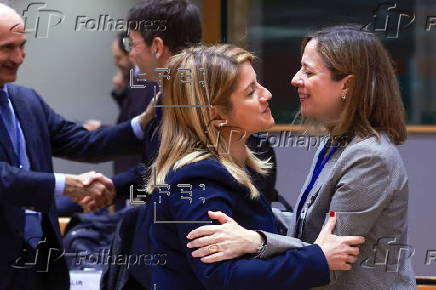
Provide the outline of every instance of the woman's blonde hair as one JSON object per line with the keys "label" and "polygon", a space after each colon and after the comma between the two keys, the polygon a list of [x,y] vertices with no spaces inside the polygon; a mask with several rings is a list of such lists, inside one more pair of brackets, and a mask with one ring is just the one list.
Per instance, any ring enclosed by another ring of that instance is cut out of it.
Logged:
{"label": "woman's blonde hair", "polygon": [[[231,95],[237,86],[240,72],[240,65],[246,62],[252,63],[254,56],[245,50],[231,45],[226,44],[207,47],[203,46],[186,49],[169,60],[170,78],[163,80],[163,105],[167,106],[163,111],[163,118],[160,130],[161,138],[161,145],[156,159],[151,167],[154,175],[147,182],[147,192],[152,193],[155,184],[165,184],[165,179],[170,170],[179,168],[190,163],[197,162],[209,157],[216,158],[230,173],[237,181],[249,188],[251,198],[259,197],[259,193],[245,170],[238,165],[231,154],[225,154],[228,150],[228,140],[220,137],[219,129],[212,125],[213,122],[209,106],[219,106],[222,111],[226,113],[232,111]],[[266,174],[271,166],[270,162],[260,160],[245,146],[248,156],[247,165],[258,173]]]}
{"label": "woman's blonde hair", "polygon": [[379,40],[373,33],[362,30],[359,25],[332,26],[310,34],[304,38],[301,49],[303,53],[308,42],[313,39],[317,41],[317,49],[332,76],[332,80],[338,81],[349,75],[353,75],[354,79],[351,87],[347,94],[347,98],[344,104],[344,109],[339,121],[334,127],[329,129],[331,135],[335,137],[344,136],[351,138],[355,136],[366,138],[371,136],[380,137],[378,132],[384,132],[388,135],[392,142],[398,145],[404,143],[407,136],[405,121],[405,111],[401,97],[398,83],[390,56]]}

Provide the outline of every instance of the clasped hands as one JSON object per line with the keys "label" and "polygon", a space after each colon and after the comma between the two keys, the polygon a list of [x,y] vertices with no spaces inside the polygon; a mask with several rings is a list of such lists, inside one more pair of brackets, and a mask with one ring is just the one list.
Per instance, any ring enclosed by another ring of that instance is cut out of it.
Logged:
{"label": "clasped hands", "polygon": [[[262,241],[261,236],[255,231],[246,229],[241,226],[234,220],[224,213],[209,211],[208,214],[210,218],[218,221],[222,225],[209,225],[203,226],[191,231],[187,236],[188,242],[187,247],[195,250],[190,254],[195,258],[200,258],[203,263],[211,263],[240,257],[246,254],[255,254]],[[351,270],[351,264],[355,263],[359,254],[359,245],[365,242],[364,237],[358,236],[339,236],[331,234],[336,224],[336,216],[331,216],[319,234],[314,244],[318,244],[324,254],[330,269],[331,270]]]}
{"label": "clasped hands", "polygon": [[69,196],[76,202],[84,208],[84,212],[91,212],[112,205],[116,192],[112,180],[106,177],[103,174],[92,171],[78,175],[65,174],[65,186],[64,195]]}

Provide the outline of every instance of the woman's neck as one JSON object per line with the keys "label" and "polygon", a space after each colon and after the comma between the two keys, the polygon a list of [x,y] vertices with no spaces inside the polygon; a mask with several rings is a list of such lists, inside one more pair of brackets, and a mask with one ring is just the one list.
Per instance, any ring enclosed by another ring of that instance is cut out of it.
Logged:
{"label": "woman's neck", "polygon": [[337,121],[324,121],[326,122],[322,122],[322,125],[326,128],[329,133],[331,133],[337,123]]}
{"label": "woman's neck", "polygon": [[242,139],[241,141],[230,144],[230,148],[229,152],[235,160],[239,166],[243,167],[246,165],[248,156],[245,144],[245,139],[242,143]]}
{"label": "woman's neck", "polygon": [[224,135],[228,145],[228,150],[226,153],[230,154],[236,162],[237,164],[243,168],[246,165],[248,156],[246,148],[246,144],[249,135],[243,137],[239,140],[230,134],[226,134],[227,132]]}

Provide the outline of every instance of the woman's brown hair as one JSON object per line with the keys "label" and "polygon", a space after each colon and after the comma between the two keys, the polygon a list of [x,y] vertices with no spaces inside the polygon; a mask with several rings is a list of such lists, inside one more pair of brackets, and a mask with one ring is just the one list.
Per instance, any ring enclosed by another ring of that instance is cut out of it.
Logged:
{"label": "woman's brown hair", "polygon": [[347,93],[347,98],[344,104],[344,109],[339,120],[334,127],[329,129],[331,135],[335,137],[340,136],[352,137],[357,136],[365,138],[372,136],[379,138],[379,133],[383,132],[387,134],[393,143],[398,145],[404,143],[407,136],[405,121],[405,111],[401,97],[398,83],[390,56],[377,37],[372,33],[361,29],[356,25],[345,25],[328,27],[308,35],[304,39],[302,43],[302,52],[312,39],[317,41],[317,49],[327,67],[330,71],[334,81],[338,81],[349,75],[354,75],[352,84]]}

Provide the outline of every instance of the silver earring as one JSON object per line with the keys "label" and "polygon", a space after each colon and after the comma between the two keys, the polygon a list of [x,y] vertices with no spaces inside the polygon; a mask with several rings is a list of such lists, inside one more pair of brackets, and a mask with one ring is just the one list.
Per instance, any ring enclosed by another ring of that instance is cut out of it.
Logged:
{"label": "silver earring", "polygon": [[217,129],[221,129],[221,128],[225,127],[226,123],[227,125],[227,120],[223,120],[223,122],[220,122],[217,126],[216,125]]}
{"label": "silver earring", "polygon": [[344,93],[341,93],[340,98],[343,100],[341,101],[345,101],[347,99],[347,95],[346,92],[342,92]]}

